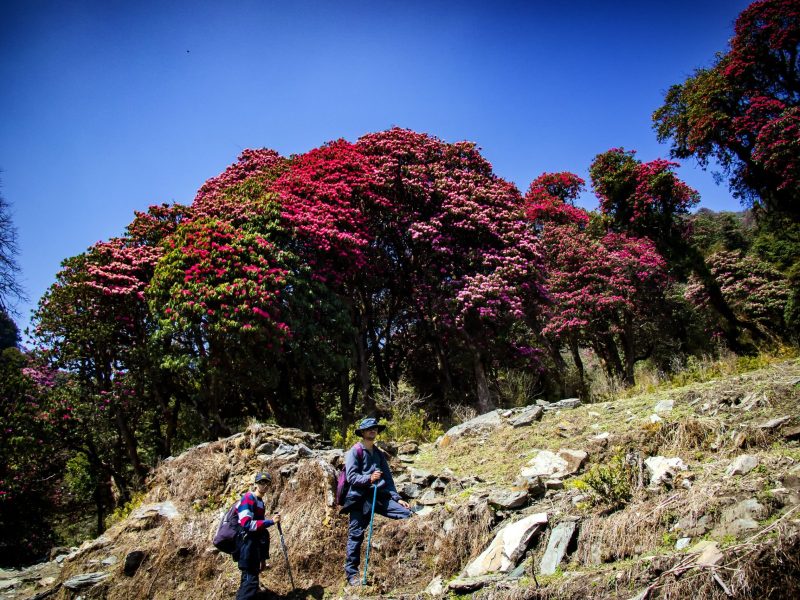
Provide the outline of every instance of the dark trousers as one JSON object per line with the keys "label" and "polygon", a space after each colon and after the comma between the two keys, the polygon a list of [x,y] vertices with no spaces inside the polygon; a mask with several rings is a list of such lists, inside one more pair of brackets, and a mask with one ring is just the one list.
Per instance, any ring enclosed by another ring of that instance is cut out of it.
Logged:
{"label": "dark trousers", "polygon": [[[345,573],[348,580],[359,574],[360,554],[365,531],[369,526],[371,506],[371,501],[365,501],[362,506],[354,506],[350,509],[347,547],[346,552]],[[404,519],[410,517],[412,513],[393,500],[379,501],[376,505],[375,513],[393,519]]]}
{"label": "dark trousers", "polygon": [[259,574],[257,570],[256,572],[242,570],[240,585],[236,595],[236,600],[253,600],[258,597],[259,589]]}

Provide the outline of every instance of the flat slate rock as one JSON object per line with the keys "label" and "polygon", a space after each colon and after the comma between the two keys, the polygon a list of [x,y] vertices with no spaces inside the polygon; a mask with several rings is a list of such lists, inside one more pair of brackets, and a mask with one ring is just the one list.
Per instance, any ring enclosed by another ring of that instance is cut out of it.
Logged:
{"label": "flat slate rock", "polygon": [[485,576],[471,577],[460,577],[453,580],[448,584],[448,589],[457,594],[464,594],[476,591],[491,583],[499,581],[502,577],[495,575],[483,575]]}
{"label": "flat slate rock", "polygon": [[577,521],[571,520],[560,522],[551,532],[547,547],[541,561],[539,572],[545,575],[552,575],[556,570],[563,559],[570,541],[575,533],[577,525]]}
{"label": "flat slate rock", "polygon": [[479,556],[469,563],[462,573],[462,578],[480,577],[493,573],[507,573],[514,568],[527,549],[534,535],[546,525],[548,520],[548,513],[536,513],[504,526],[497,534],[490,544]]}
{"label": "flat slate rock", "polygon": [[544,406],[544,410],[548,411],[553,410],[568,409],[572,409],[577,407],[582,404],[579,398],[568,398],[552,403],[548,405]]}
{"label": "flat slate rock", "polygon": [[523,507],[527,504],[528,496],[528,489],[524,490],[517,490],[505,491],[501,490],[493,492],[489,497],[489,503],[497,507],[504,509],[514,509]]}
{"label": "flat slate rock", "polygon": [[110,577],[110,573],[103,571],[98,572],[93,572],[79,575],[66,580],[63,584],[65,588],[75,591],[91,587],[101,582]]}
{"label": "flat slate rock", "polygon": [[528,426],[537,421],[541,420],[544,413],[544,409],[541,406],[535,405],[527,407],[517,414],[517,415],[510,419],[509,423],[515,428],[519,427]]}

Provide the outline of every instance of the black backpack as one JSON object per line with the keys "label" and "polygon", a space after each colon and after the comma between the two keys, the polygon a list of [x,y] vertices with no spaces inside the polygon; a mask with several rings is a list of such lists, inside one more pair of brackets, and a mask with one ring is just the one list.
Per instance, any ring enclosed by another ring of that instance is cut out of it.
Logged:
{"label": "black backpack", "polygon": [[227,511],[219,525],[216,533],[213,539],[214,546],[224,553],[231,554],[235,552],[237,544],[237,535],[241,532],[241,527],[239,523],[238,508],[241,500],[237,500]]}

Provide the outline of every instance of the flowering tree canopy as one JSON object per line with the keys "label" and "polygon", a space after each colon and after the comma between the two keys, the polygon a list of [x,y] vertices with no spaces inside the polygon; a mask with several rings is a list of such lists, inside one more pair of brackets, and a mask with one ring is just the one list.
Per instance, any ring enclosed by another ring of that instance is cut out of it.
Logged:
{"label": "flowering tree canopy", "polygon": [[728,175],[733,194],[745,201],[760,203],[765,209],[782,211],[796,215],[799,209],[800,143],[798,139],[798,108],[800,101],[800,8],[795,0],[758,0],[739,15],[728,52],[718,56],[711,68],[698,70],[683,83],[672,86],[666,95],[664,104],[652,115],[660,141],[670,140],[672,157],[683,158],[693,156],[705,167],[714,159]]}
{"label": "flowering tree canopy", "polygon": [[[784,276],[777,270],[758,258],[735,251],[720,251],[709,257],[709,265],[714,276],[720,283],[721,290],[730,306],[745,319],[756,323],[765,331],[774,336],[782,337],[786,332],[784,316],[790,296],[789,284]],[[705,289],[696,278],[691,278],[686,291],[686,297],[699,307],[705,309],[709,307],[709,300]]]}
{"label": "flowering tree canopy", "polygon": [[682,229],[677,217],[688,213],[689,209],[699,201],[699,194],[679,179],[674,172],[677,163],[659,159],[644,163],[635,158],[635,151],[627,151],[622,148],[614,148],[596,156],[590,167],[590,174],[595,192],[600,202],[600,210],[610,217],[615,228],[640,236],[646,236],[656,241],[663,252],[670,244],[674,244],[674,238],[682,236]]}
{"label": "flowering tree canopy", "polygon": [[249,149],[242,152],[236,163],[230,166],[221,174],[205,182],[198,192],[190,210],[195,218],[211,217],[239,224],[247,221],[259,212],[259,201],[269,188],[271,184],[288,165],[288,161],[271,149]]}
{"label": "flowering tree canopy", "polygon": [[575,207],[574,202],[583,190],[585,186],[585,181],[573,173],[565,172],[558,173],[545,173],[536,178],[531,184],[525,198],[526,213],[529,220],[536,223],[566,224],[573,223],[585,226],[589,221],[589,215],[585,210]]}
{"label": "flowering tree canopy", "polygon": [[633,367],[636,362],[648,356],[659,333],[658,328],[665,304],[665,292],[668,281],[666,263],[648,238],[632,238],[626,234],[610,233],[598,241],[573,226],[545,226],[542,236],[548,262],[547,286],[553,301],[547,312],[543,334],[571,344],[578,367],[582,370],[576,350],[578,344],[590,346],[602,357],[609,373],[629,383],[633,382]]}

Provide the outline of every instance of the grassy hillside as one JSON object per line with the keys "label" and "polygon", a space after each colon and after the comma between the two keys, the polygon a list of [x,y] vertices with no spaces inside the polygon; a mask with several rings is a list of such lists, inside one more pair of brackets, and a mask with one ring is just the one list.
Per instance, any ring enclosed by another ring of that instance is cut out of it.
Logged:
{"label": "grassy hillside", "polygon": [[[0,572],[0,591],[4,598],[217,599],[234,597],[239,574],[229,556],[217,554],[209,542],[220,514],[245,488],[256,470],[270,470],[275,476],[268,510],[281,510],[296,590],[291,590],[277,537],[273,534],[271,567],[261,578],[269,591],[264,597],[322,598],[347,597],[398,598],[472,596],[476,598],[794,598],[800,586],[800,416],[800,361],[791,359],[739,374],[708,373],[707,381],[677,381],[608,402],[545,411],[539,420],[515,428],[511,423],[522,411],[499,411],[490,422],[436,444],[390,448],[399,488],[427,506],[418,516],[400,523],[376,518],[368,587],[344,590],[342,574],[347,523],[332,505],[332,486],[342,451],[328,448],[314,435],[255,423],[234,437],[197,447],[161,464],[148,483],[148,490],[127,515],[102,536],[35,572]],[[513,572],[470,580],[457,577],[507,523],[545,512],[548,524],[524,547]],[[520,474],[543,451],[573,450],[588,455],[576,473],[527,479]],[[577,523],[556,571],[542,575],[542,558],[558,523]],[[647,463],[657,456],[682,461],[656,483]],[[70,591],[64,582],[86,573],[98,573],[99,583]],[[126,557],[136,550],[144,560],[135,572],[125,575]],[[504,509],[497,495],[520,495],[521,506]],[[438,576],[442,586],[426,595],[426,589]]]}

